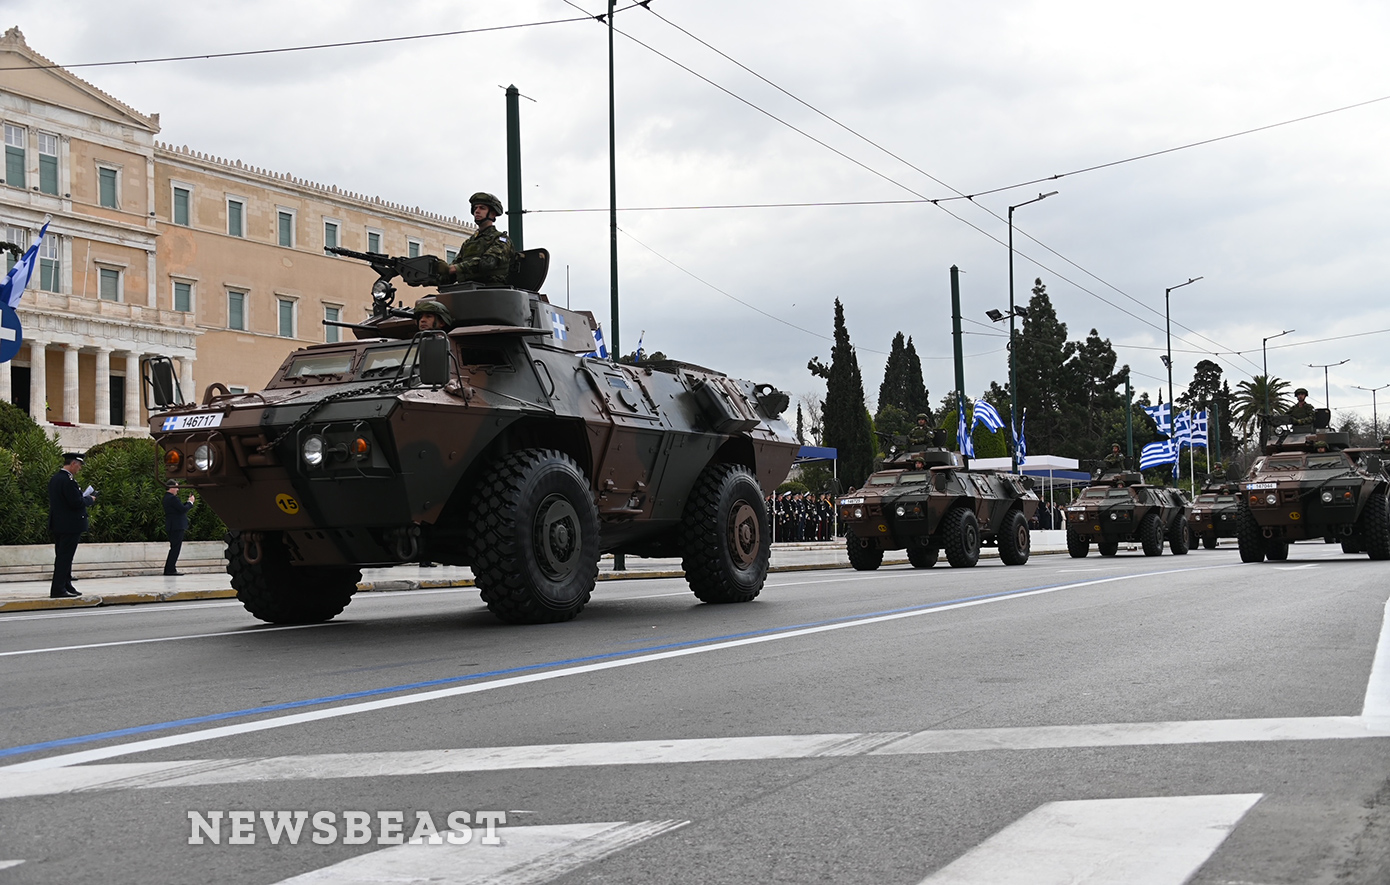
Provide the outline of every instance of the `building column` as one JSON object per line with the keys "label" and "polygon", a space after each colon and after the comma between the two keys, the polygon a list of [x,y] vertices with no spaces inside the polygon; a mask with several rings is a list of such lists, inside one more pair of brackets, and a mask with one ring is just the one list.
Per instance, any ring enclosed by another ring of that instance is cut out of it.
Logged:
{"label": "building column", "polygon": [[77,345],[64,345],[63,376],[63,421],[76,426],[79,422],[79,349]]}
{"label": "building column", "polygon": [[128,429],[132,430],[141,426],[140,415],[140,399],[143,380],[140,374],[140,353],[133,351],[127,351],[125,355],[125,425]]}
{"label": "building column", "polygon": [[101,426],[108,426],[112,424],[110,402],[110,361],[112,352],[112,348],[98,348],[96,355],[95,384],[95,403],[94,422]]}
{"label": "building column", "polygon": [[187,401],[198,402],[198,395],[194,385],[193,369],[194,357],[182,357],[180,361],[180,386],[183,394]]}
{"label": "building column", "polygon": [[12,386],[11,364],[9,360],[0,364],[0,400],[9,403],[13,403]]}
{"label": "building column", "polygon": [[46,358],[45,343],[29,338],[30,370],[30,414],[32,419],[41,426],[48,424],[46,409],[47,390],[46,371]]}

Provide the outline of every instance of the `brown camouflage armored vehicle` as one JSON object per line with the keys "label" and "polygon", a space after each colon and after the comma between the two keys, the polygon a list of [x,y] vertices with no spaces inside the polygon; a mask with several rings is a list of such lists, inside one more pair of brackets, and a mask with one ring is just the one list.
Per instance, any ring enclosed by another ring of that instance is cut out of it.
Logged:
{"label": "brown camouflage armored vehicle", "polygon": [[1328,543],[1340,542],[1346,553],[1365,553],[1373,560],[1390,559],[1390,506],[1387,502],[1387,481],[1380,456],[1372,450],[1349,448],[1347,434],[1326,429],[1331,414],[1325,409],[1317,409],[1312,425],[1290,425],[1285,417],[1267,419],[1262,456],[1253,467],[1247,480],[1241,484],[1237,540],[1243,562],[1282,561],[1288,558],[1289,544],[1298,540],[1321,539]]}
{"label": "brown camouflage armored vehicle", "polygon": [[292,352],[260,392],[232,395],[223,384],[210,384],[200,404],[173,405],[150,420],[169,475],[194,488],[228,526],[227,566],[239,599],[255,617],[281,624],[331,619],[349,603],[364,567],[426,561],[471,567],[484,602],[505,622],[568,621],[589,602],[602,552],[681,557],[695,596],[707,602],[743,602],[758,596],[767,572],[770,539],[763,497],[786,477],[798,445],[780,416],[789,399],[778,391],[678,361],[626,366],[596,357],[593,317],[551,304],[538,290],[549,259],[542,249],[521,253],[506,286],[462,284],[441,288],[428,309],[453,321],[447,330],[417,332],[416,311],[393,304],[397,274],[410,285],[433,285],[438,260],[336,251],[369,261],[378,273],[372,318],[352,328],[358,340],[312,346]]}
{"label": "brown camouflage armored vehicle", "polygon": [[1237,537],[1237,519],[1240,490],[1237,482],[1220,481],[1207,484],[1193,502],[1188,519],[1189,537],[1194,546],[1199,540],[1206,549],[1215,549],[1218,545],[1218,539],[1224,537]]}
{"label": "brown camouflage armored vehicle", "polygon": [[1138,542],[1146,556],[1161,556],[1165,539],[1173,555],[1184,555],[1189,551],[1188,499],[1179,489],[1146,485],[1141,473],[1114,471],[1103,474],[1067,508],[1067,544],[1069,553],[1074,559],[1088,556],[1090,543],[1094,541],[1102,556],[1115,556],[1121,543]]}
{"label": "brown camouflage armored vehicle", "polygon": [[848,559],[856,570],[874,570],[881,566],[885,550],[905,549],[914,568],[934,567],[943,548],[952,567],[971,567],[977,563],[982,545],[997,545],[1003,562],[1008,565],[1026,564],[1030,553],[1029,522],[1040,505],[1029,480],[1022,476],[964,469],[960,455],[939,446],[896,455],[868,478],[862,488],[838,500],[839,521],[846,526]]}

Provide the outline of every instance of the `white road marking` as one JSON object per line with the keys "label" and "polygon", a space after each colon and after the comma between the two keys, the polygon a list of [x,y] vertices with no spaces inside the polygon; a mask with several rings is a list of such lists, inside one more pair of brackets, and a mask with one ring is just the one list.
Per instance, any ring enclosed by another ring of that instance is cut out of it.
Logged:
{"label": "white road marking", "polygon": [[1197,721],[864,733],[785,735],[534,745],[108,764],[42,768],[35,763],[0,770],[0,800],[74,792],[346,778],[389,777],[561,768],[788,760],[834,757],[870,757],[974,752],[1319,740],[1347,740],[1390,737],[1390,724],[1375,730],[1359,717],[1301,718]]}
{"label": "white road marking", "polygon": [[1362,717],[1370,727],[1390,729],[1390,600],[1387,600],[1382,622],[1382,627],[1374,657],[1363,706]]}
{"label": "white road marking", "polygon": [[1121,882],[1127,885],[1181,885],[1210,857],[1262,794],[1217,795],[1139,798],[1052,802],[1039,807],[974,848],[960,858],[923,880],[922,885],[1104,885]]}
{"label": "white road marking", "polygon": [[0,768],[0,772],[50,769],[214,739],[370,712],[583,674],[615,669],[858,627],[867,626],[979,606],[1012,601],[1069,590],[1123,581],[1160,577],[1171,574],[1235,567],[1225,565],[1174,569],[1102,578],[912,610],[847,620],[806,628],[766,634],[721,642],[474,683],[245,722],[63,754]]}
{"label": "white road marking", "polygon": [[88,644],[59,647],[53,647],[0,652],[0,657],[101,648],[161,642],[217,637],[248,636],[287,630],[296,630],[316,627],[331,626],[334,622],[271,627],[254,627],[237,630],[212,633],[196,634]]}
{"label": "white road marking", "polygon": [[685,826],[689,821],[639,821],[497,828],[502,845],[481,845],[482,830],[476,830],[466,844],[406,844],[364,854],[342,862],[281,881],[278,885],[387,885],[519,885],[524,882],[539,885],[652,838]]}
{"label": "white road marking", "polygon": [[17,860],[0,860],[0,870],[11,868],[20,865],[26,861],[19,859]]}
{"label": "white road marking", "polygon": [[1312,569],[1318,567],[1318,565],[1314,563],[1291,566],[1274,566],[1275,569],[1283,571]]}

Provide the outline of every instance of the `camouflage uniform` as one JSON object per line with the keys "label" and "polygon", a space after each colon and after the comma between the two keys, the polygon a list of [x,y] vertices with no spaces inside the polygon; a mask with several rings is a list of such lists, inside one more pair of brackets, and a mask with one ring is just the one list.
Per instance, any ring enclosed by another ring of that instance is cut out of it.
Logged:
{"label": "camouflage uniform", "polygon": [[914,424],[910,429],[908,435],[908,442],[910,446],[924,446],[928,444],[931,438],[931,429],[924,423],[926,420],[926,415],[919,415],[917,419],[918,423]]}
{"label": "camouflage uniform", "polygon": [[1120,452],[1113,451],[1103,459],[1106,467],[1113,468],[1123,468],[1124,464],[1124,455]]}
{"label": "camouflage uniform", "polygon": [[454,263],[458,270],[451,282],[470,281],[487,284],[504,284],[511,266],[513,250],[506,232],[500,231],[494,226],[479,229],[479,231],[463,242]]}
{"label": "camouflage uniform", "polygon": [[1314,406],[1306,402],[1292,406],[1285,414],[1287,417],[1291,418],[1296,425],[1310,425],[1313,423],[1315,410]]}

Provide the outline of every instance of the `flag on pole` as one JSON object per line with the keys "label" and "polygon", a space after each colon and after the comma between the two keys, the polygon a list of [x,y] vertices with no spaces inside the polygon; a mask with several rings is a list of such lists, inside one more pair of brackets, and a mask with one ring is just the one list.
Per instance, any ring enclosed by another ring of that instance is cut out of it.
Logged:
{"label": "flag on pole", "polygon": [[1160,440],[1144,446],[1141,453],[1140,464],[1141,471],[1166,464],[1177,464],[1177,448],[1171,440]]}
{"label": "flag on pole", "polygon": [[1190,446],[1208,448],[1208,413],[1206,409],[1194,414],[1192,424]]}
{"label": "flag on pole", "polygon": [[1173,429],[1171,435],[1173,441],[1177,447],[1192,445],[1192,419],[1190,411],[1185,410],[1174,416]]}
{"label": "flag on pole", "polygon": [[1004,428],[1004,423],[997,411],[991,404],[982,399],[976,401],[973,405],[973,413],[972,432],[974,426],[982,423],[992,432],[996,432]]}
{"label": "flag on pole", "polygon": [[10,308],[16,308],[30,280],[37,262],[37,254],[50,222],[46,221],[41,228],[38,238],[21,256],[0,285],[0,305]]}
{"label": "flag on pole", "polygon": [[1158,432],[1165,436],[1170,436],[1172,432],[1171,425],[1171,403],[1161,403],[1155,406],[1144,406],[1143,408],[1154,421]]}
{"label": "flag on pole", "polygon": [[608,359],[608,351],[605,343],[603,337],[600,324],[594,329],[593,336],[595,350],[581,355],[584,357],[596,357],[602,359]]}
{"label": "flag on pole", "polygon": [[[971,427],[967,424],[963,398],[958,398],[958,447],[962,455],[973,458],[975,455]],[[976,414],[978,418],[978,405]]]}
{"label": "flag on pole", "polygon": [[639,336],[639,340],[635,352],[634,362],[637,363],[641,360],[643,351],[642,344],[645,332],[643,329]]}
{"label": "flag on pole", "polygon": [[1015,436],[1015,448],[1018,464],[1022,467],[1026,462],[1027,447],[1026,442],[1026,408],[1021,412],[1019,428]]}

